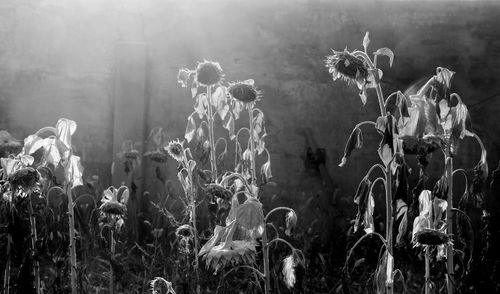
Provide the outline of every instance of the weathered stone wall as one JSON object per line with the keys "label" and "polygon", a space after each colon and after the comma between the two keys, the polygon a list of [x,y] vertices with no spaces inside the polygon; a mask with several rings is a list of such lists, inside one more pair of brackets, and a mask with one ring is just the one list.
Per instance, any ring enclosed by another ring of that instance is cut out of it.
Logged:
{"label": "weathered stone wall", "polygon": [[[499,93],[500,39],[498,21],[500,6],[493,2],[421,1],[288,1],[153,1],[42,0],[36,1],[3,0],[0,4],[0,128],[9,130],[19,139],[43,126],[54,124],[60,116],[76,120],[79,125],[75,141],[88,167],[87,174],[99,173],[104,177],[109,176],[109,167],[114,157],[112,143],[113,111],[130,113],[134,121],[134,109],[113,109],[115,94],[116,44],[120,42],[146,42],[146,97],[149,101],[147,127],[162,126],[171,138],[183,136],[187,115],[193,111],[189,91],[177,85],[176,74],[180,67],[195,67],[197,61],[207,59],[219,61],[225,70],[227,80],[254,79],[265,95],[259,106],[266,112],[268,137],[267,144],[271,152],[275,180],[278,186],[267,191],[274,200],[300,208],[309,202],[304,211],[312,214],[316,210],[327,211],[331,204],[338,208],[352,206],[338,199],[353,194],[359,180],[369,165],[378,159],[375,152],[379,138],[375,133],[365,132],[365,148],[354,155],[345,168],[337,167],[346,140],[353,126],[360,120],[376,118],[378,109],[374,93],[370,93],[367,105],[362,107],[355,88],[341,82],[333,83],[322,61],[331,49],[360,48],[365,31],[370,31],[373,52],[380,47],[391,47],[396,55],[392,69],[381,59],[384,76],[383,91],[387,93],[406,88],[421,77],[433,74],[437,66],[447,67],[457,72],[453,86],[470,108],[475,129],[482,136],[489,151],[491,165],[499,159],[500,134],[498,130],[500,105],[496,96],[486,102],[482,100]],[[326,149],[326,169],[316,170],[306,160],[307,147]],[[478,146],[464,143],[461,159],[457,159],[456,166],[472,167],[478,159]],[[169,178],[175,179],[175,164],[170,160]],[[337,198],[333,197],[334,186],[338,188]],[[344,219],[340,211],[335,217]]]}

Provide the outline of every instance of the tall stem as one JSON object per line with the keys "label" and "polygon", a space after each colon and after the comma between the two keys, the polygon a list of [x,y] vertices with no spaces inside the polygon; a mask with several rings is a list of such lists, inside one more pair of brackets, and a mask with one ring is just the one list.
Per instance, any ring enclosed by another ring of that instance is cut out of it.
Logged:
{"label": "tall stem", "polygon": [[393,249],[393,217],[392,194],[392,174],[391,169],[390,162],[386,168],[386,183],[385,187],[386,197],[386,230],[387,252],[387,258],[386,281],[386,293],[391,294],[393,293],[393,268],[394,264]]}
{"label": "tall stem", "polygon": [[265,290],[265,294],[270,294],[270,279],[269,258],[269,246],[267,236],[267,230],[265,225],[264,227],[264,231],[262,237],[263,258],[264,268]]}
{"label": "tall stem", "polygon": [[196,225],[196,189],[194,185],[193,180],[192,173],[188,170],[188,174],[190,185],[186,192],[188,197],[190,201],[190,225],[193,229],[194,249],[194,261],[195,281],[196,293],[200,293],[199,276],[198,267],[199,269],[198,252],[198,235]]}
{"label": "tall stem", "polygon": [[71,192],[71,183],[68,183],[66,187],[66,192],[68,200],[68,208],[69,228],[69,232],[70,242],[69,246],[70,256],[70,263],[71,271],[70,269],[71,289],[71,294],[77,294],[77,271],[76,248],[76,241],[74,223],[74,211],[73,206],[74,206],[72,197]]}
{"label": "tall stem", "polygon": [[36,294],[40,294],[40,285],[39,266],[39,262],[35,259],[37,259],[37,247],[36,249],[37,238],[36,221],[33,208],[31,194],[28,195],[29,199],[29,213],[31,232],[31,236],[30,236],[32,251],[31,249],[31,254],[33,265],[33,273],[35,281],[34,284]]}
{"label": "tall stem", "polygon": [[3,286],[4,292],[2,293],[9,294],[10,284],[10,265],[11,261],[10,252],[10,244],[8,244],[7,247],[7,258],[6,267],[4,273],[4,281]]}
{"label": "tall stem", "polygon": [[112,262],[115,252],[115,241],[113,233],[113,228],[111,228],[110,231],[110,275],[109,280],[110,290],[110,294],[114,294],[114,272]]}
{"label": "tall stem", "polygon": [[210,154],[210,161],[211,165],[212,179],[214,183],[217,178],[217,170],[216,153],[214,135],[214,126],[213,122],[214,118],[212,112],[212,86],[207,86],[208,111],[208,124],[209,132]]}
{"label": "tall stem", "polygon": [[430,294],[430,251],[429,246],[426,246],[425,251],[425,294]]}
{"label": "tall stem", "polygon": [[[385,173],[386,179],[385,191],[386,193],[386,230],[387,252],[387,258],[386,262],[387,266],[386,271],[386,293],[391,294],[393,293],[393,269],[394,265],[393,246],[393,216],[392,193],[392,179],[391,164],[389,163],[386,167]],[[385,108],[385,104],[383,95],[379,81],[376,84],[376,89],[381,115],[382,116],[387,116],[387,112]],[[376,71],[375,66],[371,65],[372,70]]]}
{"label": "tall stem", "polygon": [[[447,234],[452,235],[453,233],[453,217],[452,213],[453,203],[453,158],[449,149],[449,146],[446,156],[446,172],[445,170],[448,187],[448,191],[447,200],[448,204],[446,210]],[[448,245],[447,248],[447,290],[448,294],[453,294],[454,290],[453,281],[454,283],[454,276],[453,245]]]}
{"label": "tall stem", "polygon": [[4,272],[3,291],[4,294],[9,294],[10,288],[10,274],[11,254],[11,247],[12,237],[10,232],[11,228],[12,217],[11,216],[12,211],[11,202],[9,202],[9,210],[8,227],[9,233],[8,231],[7,238],[7,251],[6,249],[7,258],[5,270]]}
{"label": "tall stem", "polygon": [[254,133],[253,109],[253,103],[248,103],[247,105],[249,117],[250,133],[249,138],[250,142],[251,160],[251,178],[252,176],[251,183],[256,185],[255,157]]}

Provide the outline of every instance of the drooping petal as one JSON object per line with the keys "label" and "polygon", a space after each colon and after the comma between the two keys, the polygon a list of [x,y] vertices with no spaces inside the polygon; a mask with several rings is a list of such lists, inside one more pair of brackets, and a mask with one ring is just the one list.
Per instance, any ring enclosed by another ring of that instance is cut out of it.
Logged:
{"label": "drooping petal", "polygon": [[80,157],[73,155],[72,154],[66,162],[64,168],[65,174],[65,178],[67,182],[67,183],[71,183],[72,187],[77,187],[75,186],[83,185],[83,167],[80,162]]}

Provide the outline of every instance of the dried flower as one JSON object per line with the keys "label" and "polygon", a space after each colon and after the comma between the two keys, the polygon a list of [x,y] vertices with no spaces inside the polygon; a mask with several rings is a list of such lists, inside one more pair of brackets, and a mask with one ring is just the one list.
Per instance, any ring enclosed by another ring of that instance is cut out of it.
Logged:
{"label": "dried flower", "polygon": [[37,187],[40,180],[40,175],[38,171],[30,167],[25,167],[27,168],[22,168],[16,171],[9,176],[9,181],[14,191],[21,187],[27,193],[31,191]]}
{"label": "dried flower", "polygon": [[123,186],[117,189],[112,186],[103,192],[102,204],[99,208],[102,214],[109,216],[120,216],[120,217],[124,216],[127,210],[126,204],[127,204],[129,196],[129,191],[127,187]]}
{"label": "dried flower", "polygon": [[450,235],[440,230],[434,229],[422,229],[414,234],[414,238],[413,243],[414,241],[415,246],[429,245],[434,246],[448,244],[452,244],[452,239]]}
{"label": "dried flower", "polygon": [[184,155],[184,150],[183,143],[176,139],[177,140],[170,141],[166,147],[164,147],[166,151],[167,151],[169,155],[179,162],[182,162],[184,159],[185,153]]}
{"label": "dried flower", "polygon": [[193,231],[190,225],[186,224],[184,225],[182,225],[177,228],[175,233],[178,238],[189,238],[193,236]]}
{"label": "dried flower", "polygon": [[128,160],[134,160],[138,158],[139,156],[139,151],[134,149],[123,153],[124,158]]}
{"label": "dried flower", "polygon": [[[172,286],[172,283],[168,281],[161,277],[155,277],[150,283],[152,294],[166,293],[167,294],[176,294],[176,293]],[[160,282],[162,282],[164,286],[160,289],[166,288],[165,291],[167,292],[161,292],[157,290],[157,286],[156,285]]]}
{"label": "dried flower", "polygon": [[419,196],[419,215],[414,219],[412,241],[415,247],[418,246],[436,246],[446,244],[452,244],[452,237],[446,233],[446,226],[445,222],[441,220],[443,214],[446,210],[447,206],[447,201],[434,197],[434,198],[429,190],[423,190]]}
{"label": "dried flower", "polygon": [[209,251],[207,252],[205,257],[206,263],[208,268],[212,268],[216,272],[226,267],[232,267],[243,264],[251,264],[255,263],[256,257],[255,259],[256,254],[255,243],[247,241],[241,240],[234,240],[236,241],[223,242],[219,245],[215,246]]}
{"label": "dried flower", "polygon": [[229,85],[228,91],[229,95],[233,98],[244,103],[250,103],[255,101],[259,101],[262,95],[260,91],[254,86],[254,80],[245,80],[247,81],[233,83]]}
{"label": "dried flower", "polygon": [[282,272],[285,284],[286,285],[288,289],[293,288],[296,282],[295,267],[300,264],[304,265],[303,264],[302,252],[296,249],[294,249],[291,255],[287,256],[283,261],[283,267]]}
{"label": "dried flower", "polygon": [[362,59],[355,56],[350,52],[346,50],[342,51],[333,51],[333,55],[327,56],[325,62],[327,67],[332,75],[334,81],[340,78],[350,84],[352,82],[356,83],[360,91],[360,96],[364,105],[366,102],[366,85],[373,80],[373,76],[370,72],[365,61]]}
{"label": "dried flower", "polygon": [[166,153],[160,149],[152,151],[150,151],[146,152],[144,155],[153,161],[158,163],[162,163],[166,162],[167,158]]}
{"label": "dried flower", "polygon": [[229,190],[218,184],[209,184],[207,187],[206,193],[211,196],[212,200],[214,198],[218,198],[223,200],[228,201],[230,200],[232,196],[232,192]]}
{"label": "dried flower", "polygon": [[[195,72],[195,78],[198,83],[205,86],[209,86],[214,85],[220,82],[224,75],[221,67],[219,63],[210,61],[205,61],[200,63],[199,62]],[[181,74],[181,72],[178,73]]]}
{"label": "dried flower", "polygon": [[285,234],[290,237],[296,225],[297,221],[297,216],[294,210],[290,210],[286,215],[285,219],[286,225],[286,227]]}

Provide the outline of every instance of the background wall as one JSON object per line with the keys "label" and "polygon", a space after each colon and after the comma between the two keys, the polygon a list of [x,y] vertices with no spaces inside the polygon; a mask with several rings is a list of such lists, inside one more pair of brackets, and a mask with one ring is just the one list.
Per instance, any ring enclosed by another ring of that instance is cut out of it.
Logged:
{"label": "background wall", "polygon": [[[2,0],[0,7],[0,129],[7,129],[20,140],[45,125],[54,125],[60,116],[78,121],[75,143],[83,157],[87,177],[98,173],[105,182],[109,181],[109,171],[117,149],[114,133],[126,134],[130,125],[139,124],[147,130],[157,126],[163,127],[170,138],[183,137],[187,115],[193,111],[190,92],[177,84],[176,74],[180,67],[195,68],[196,62],[205,59],[220,61],[229,81],[252,78],[265,94],[260,106],[266,114],[268,141],[277,187],[267,189],[266,205],[287,204],[300,209],[306,220],[319,218],[317,227],[328,231],[325,238],[345,229],[352,206],[351,198],[367,167],[378,159],[375,152],[379,138],[375,133],[365,132],[366,147],[354,155],[344,169],[338,167],[345,143],[353,126],[360,120],[376,118],[378,110],[375,93],[370,91],[367,105],[362,107],[356,88],[341,82],[333,83],[323,61],[331,49],[360,48],[364,33],[369,30],[372,50],[382,47],[390,47],[396,55],[392,69],[383,59],[384,80],[383,90],[387,94],[399,89],[403,90],[422,77],[432,75],[438,65],[457,72],[453,86],[469,107],[474,127],[483,139],[489,152],[490,167],[495,167],[499,157],[500,135],[499,71],[500,65],[500,32],[498,28],[500,5],[486,1],[358,1],[310,1],[302,0],[234,1],[72,0]],[[136,75],[139,82],[138,103],[120,104],[123,82],[117,68],[125,68],[135,73],[133,62],[123,67],[122,44],[143,44],[146,54],[134,54],[141,73]],[[478,147],[466,142],[456,166],[471,167],[479,160]],[[325,148],[326,164],[318,170],[307,160],[306,149]],[[119,130],[113,127],[116,116],[130,118]],[[175,163],[169,159],[169,177],[175,180]],[[130,139],[139,141],[143,138],[136,131],[130,131]],[[436,175],[441,168],[437,162],[433,167]]]}

